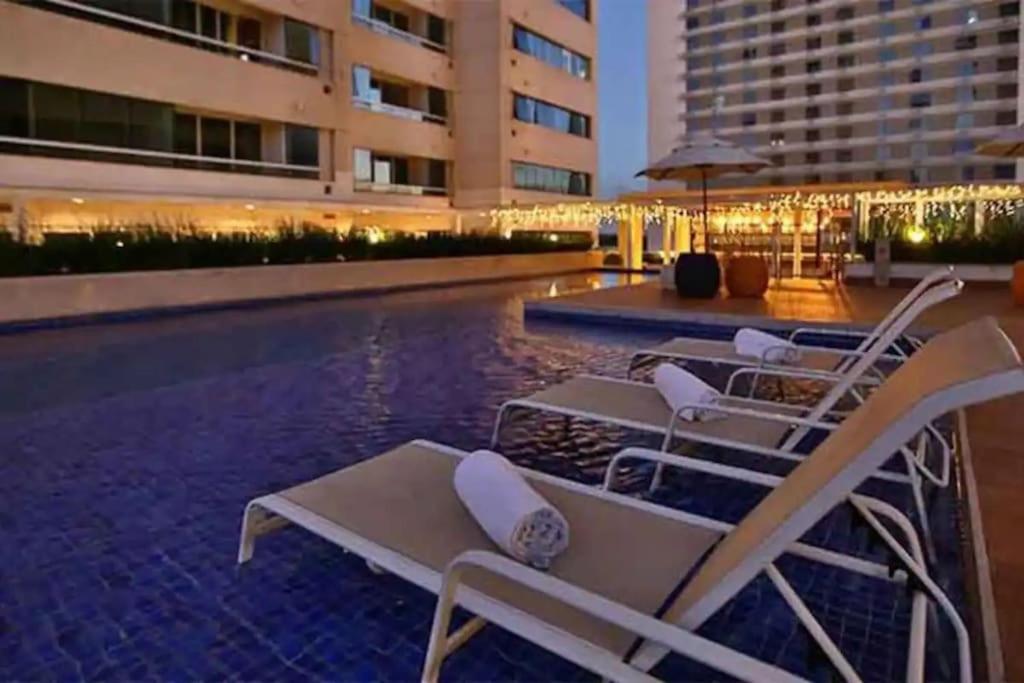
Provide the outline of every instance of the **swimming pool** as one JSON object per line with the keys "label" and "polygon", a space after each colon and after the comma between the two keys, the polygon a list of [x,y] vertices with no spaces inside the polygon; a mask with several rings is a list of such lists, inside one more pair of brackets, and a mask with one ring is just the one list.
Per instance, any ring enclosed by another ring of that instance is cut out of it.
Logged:
{"label": "swimming pool", "polygon": [[[0,679],[191,680],[202,678],[360,680],[417,678],[434,606],[432,597],[393,578],[373,575],[357,560],[297,529],[263,539],[255,561],[237,570],[234,561],[242,509],[247,500],[364,459],[419,436],[469,449],[486,445],[499,403],[584,371],[621,376],[632,349],[664,339],[668,334],[523,321],[522,300],[600,283],[590,276],[454,288],[0,336],[0,608]],[[901,589],[788,557],[781,567],[865,678],[902,678],[910,602]],[[748,587],[701,630],[718,641],[819,679],[804,633],[766,581]],[[635,437],[582,424],[560,422],[525,420],[512,425],[504,447],[519,463],[593,482],[608,454]],[[488,628],[448,662],[446,680],[590,679],[589,675],[495,628]],[[658,496],[669,504],[734,518],[750,506],[756,491],[675,476]],[[868,539],[838,513],[814,532],[834,546],[866,549]],[[956,582],[956,519],[949,503],[942,532],[950,580]],[[686,660],[671,657],[654,673],[675,679],[714,676]],[[943,673],[941,639],[928,660],[936,676]]]}

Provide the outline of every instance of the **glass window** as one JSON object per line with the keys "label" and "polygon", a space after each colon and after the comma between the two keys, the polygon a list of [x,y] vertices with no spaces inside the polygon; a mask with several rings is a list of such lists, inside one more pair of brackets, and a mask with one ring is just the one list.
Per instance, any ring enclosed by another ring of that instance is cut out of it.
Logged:
{"label": "glass window", "polygon": [[352,84],[353,92],[353,97],[360,100],[374,102],[379,102],[381,94],[379,89],[372,88],[371,72],[367,67],[358,65],[353,65],[353,80]]}
{"label": "glass window", "polygon": [[262,50],[262,28],[259,21],[251,18],[240,17],[237,22],[236,26],[237,34],[237,42],[240,46],[255,50]]}
{"label": "glass window", "polygon": [[170,151],[173,146],[174,114],[172,108],[168,105],[131,99],[129,104],[128,137],[128,146],[132,148],[159,151]]}
{"label": "glass window", "polygon": [[80,133],[78,141],[90,144],[119,147],[127,147],[128,117],[128,100],[115,96],[96,92],[82,91],[79,99],[81,110]]}
{"label": "glass window", "polygon": [[589,0],[557,0],[561,5],[575,14],[584,19],[589,21],[590,17]]}
{"label": "glass window", "polygon": [[171,26],[178,29],[191,33],[197,33],[197,10],[196,3],[191,0],[173,0],[171,4]]}
{"label": "glass window", "polygon": [[520,162],[512,162],[513,180],[515,187],[522,189],[549,192],[579,196],[590,196],[590,176],[586,173]]}
{"label": "glass window", "polygon": [[521,121],[540,125],[563,132],[585,137],[589,137],[589,117],[548,103],[518,94],[514,94],[514,117]]}
{"label": "glass window", "polygon": [[243,160],[258,161],[262,159],[262,149],[261,128],[258,123],[240,122],[234,122],[234,158]]}
{"label": "glass window", "polygon": [[319,31],[314,27],[307,24],[290,19],[285,19],[284,25],[285,45],[285,56],[290,59],[316,65],[320,63]]}
{"label": "glass window", "polygon": [[198,153],[197,116],[183,113],[174,113],[173,118],[173,151],[180,154],[195,155]]}
{"label": "glass window", "polygon": [[288,164],[304,166],[319,166],[319,131],[315,128],[289,124],[285,126],[286,160]]}
{"label": "glass window", "polygon": [[15,137],[27,137],[29,133],[29,88],[27,82],[20,80],[0,77],[0,135]]}
{"label": "glass window", "polygon": [[953,149],[954,154],[971,154],[974,150],[974,146],[972,142],[969,138],[958,138],[954,140]]}
{"label": "glass window", "polygon": [[427,39],[439,45],[445,45],[447,37],[447,27],[444,19],[432,14],[427,14]]}
{"label": "glass window", "polygon": [[31,85],[32,97],[32,107],[35,131],[33,137],[49,140],[72,142],[80,141],[79,121],[81,117],[79,91],[70,88],[35,83]]}
{"label": "glass window", "polygon": [[366,18],[370,18],[372,11],[372,0],[353,0],[352,7],[353,15],[359,17]]}
{"label": "glass window", "polygon": [[370,151],[365,149],[354,148],[354,176],[357,181],[369,182],[373,180],[372,161],[372,155]]}
{"label": "glass window", "polygon": [[590,59],[559,45],[518,25],[513,25],[513,43],[516,50],[537,58],[555,67],[563,70],[581,79],[590,79]]}
{"label": "glass window", "polygon": [[225,119],[211,118],[203,116],[200,121],[201,149],[202,156],[222,158],[230,158],[232,153],[231,140],[231,122]]}

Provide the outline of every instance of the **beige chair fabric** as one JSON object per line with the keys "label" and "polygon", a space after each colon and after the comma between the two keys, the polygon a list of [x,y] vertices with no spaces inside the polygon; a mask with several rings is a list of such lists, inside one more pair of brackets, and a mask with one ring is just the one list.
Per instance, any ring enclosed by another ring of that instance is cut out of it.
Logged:
{"label": "beige chair fabric", "polygon": [[[654,385],[623,382],[615,379],[592,376],[579,376],[522,399],[525,403],[536,402],[552,408],[590,414],[603,421],[627,422],[643,426],[650,431],[663,433],[667,430],[672,411]],[[710,437],[727,438],[770,447],[778,444],[789,429],[788,425],[774,421],[730,415],[726,418],[703,422],[677,421],[676,426],[680,430]]]}
{"label": "beige chair fabric", "polygon": [[[477,549],[501,552],[480,529],[454,493],[453,479],[458,457],[414,442],[372,459],[282,492],[280,496],[347,530],[401,554],[440,573],[462,551]],[[571,536],[570,548],[555,560],[550,573],[571,583],[652,616],[692,568],[719,537],[717,533],[540,481],[530,483],[560,511],[570,523]],[[496,577],[479,573],[467,575],[467,583],[484,593],[623,656],[637,639],[634,634]]]}
{"label": "beige chair fabric", "polygon": [[[720,361],[724,364],[740,366],[757,366],[760,362],[754,358],[736,353],[734,344],[731,342],[680,337],[648,349],[644,349],[643,353],[649,353],[653,356],[660,354],[685,356],[696,360],[710,362],[714,360]],[[800,363],[788,367],[820,371],[833,371],[845,357],[838,352],[803,349]]]}
{"label": "beige chair fabric", "polygon": [[[749,566],[748,558],[759,553],[764,544],[781,540],[787,544],[800,538],[828,509],[816,515],[806,515],[807,506],[819,495],[832,507],[855,490],[867,475],[876,470],[892,455],[894,449],[877,447],[885,436],[902,444],[925,424],[941,416],[941,411],[910,423],[904,420],[910,411],[927,405],[927,398],[970,382],[1021,369],[1021,361],[1017,351],[993,318],[983,318],[934,337],[910,358],[797,467],[729,534],[710,556],[668,611],[665,618],[674,621],[742,566],[742,574],[754,576],[761,568]],[[724,603],[730,596],[724,594],[719,602]]]}

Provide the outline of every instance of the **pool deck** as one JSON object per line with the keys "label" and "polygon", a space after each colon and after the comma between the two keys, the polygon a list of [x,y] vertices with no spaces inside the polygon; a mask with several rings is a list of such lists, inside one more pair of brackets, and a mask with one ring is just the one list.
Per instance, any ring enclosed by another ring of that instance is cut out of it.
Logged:
{"label": "pool deck", "polygon": [[[792,280],[777,284],[760,300],[720,298],[708,301],[679,299],[674,292],[662,290],[656,281],[529,302],[527,309],[531,315],[607,323],[648,324],[669,329],[695,323],[758,326],[764,328],[790,329],[803,322],[823,326],[872,327],[909,289],[842,285],[824,281]],[[999,650],[992,650],[994,639],[988,638],[989,669],[992,680],[1024,681],[1024,650],[1016,646],[1024,642],[1024,545],[1018,541],[1024,524],[1024,506],[1021,502],[1024,478],[1024,396],[1015,396],[971,408],[965,416],[977,497],[978,528],[971,531],[984,534],[983,567],[987,564],[992,594],[985,596],[985,577],[980,577],[982,607],[995,613],[1001,647],[1003,672],[999,672]],[[1005,286],[968,285],[964,294],[925,313],[913,329],[923,332],[939,331],[984,315],[996,315],[1018,349],[1024,351],[1024,308],[1015,308]],[[975,652],[975,658],[982,659],[987,653]]]}

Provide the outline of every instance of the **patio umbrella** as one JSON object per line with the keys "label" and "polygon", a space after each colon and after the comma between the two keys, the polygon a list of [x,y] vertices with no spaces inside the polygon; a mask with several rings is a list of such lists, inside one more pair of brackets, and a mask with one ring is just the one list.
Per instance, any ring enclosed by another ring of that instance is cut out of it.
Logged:
{"label": "patio umbrella", "polygon": [[[637,173],[636,177],[645,176],[654,180],[701,181],[703,193],[703,217],[705,250],[709,249],[707,179],[735,172],[754,173],[771,163],[730,142],[716,138],[706,133],[700,133],[687,138],[681,146],[676,148],[667,156],[652,166]],[[692,229],[691,231],[691,253],[693,249]]]}
{"label": "patio umbrella", "polygon": [[997,157],[1012,158],[1024,157],[1024,126],[1017,126],[1004,131],[991,140],[979,146],[976,151],[978,154]]}

